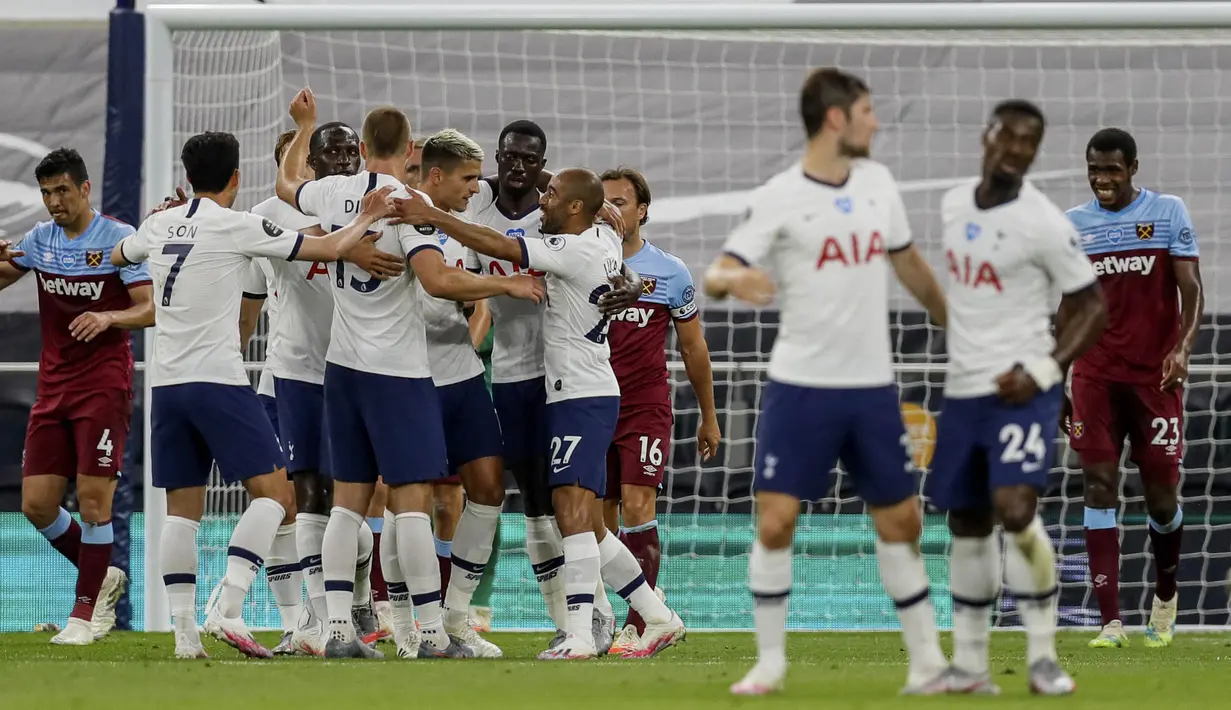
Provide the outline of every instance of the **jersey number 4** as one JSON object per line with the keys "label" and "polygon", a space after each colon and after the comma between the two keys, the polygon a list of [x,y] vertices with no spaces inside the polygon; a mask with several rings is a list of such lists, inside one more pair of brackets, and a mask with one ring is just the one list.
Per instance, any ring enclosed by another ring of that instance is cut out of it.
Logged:
{"label": "jersey number 4", "polygon": [[174,284],[187,257],[195,245],[191,244],[176,243],[163,245],[162,254],[176,254],[176,260],[170,269],[165,282],[162,295],[162,307],[170,306]]}

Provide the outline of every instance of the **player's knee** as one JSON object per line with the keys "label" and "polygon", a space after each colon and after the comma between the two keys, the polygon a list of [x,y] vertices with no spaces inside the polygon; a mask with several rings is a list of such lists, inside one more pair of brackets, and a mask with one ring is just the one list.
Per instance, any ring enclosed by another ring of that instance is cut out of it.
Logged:
{"label": "player's knee", "polygon": [[1029,504],[1019,500],[997,505],[997,517],[1001,522],[1006,532],[1015,533],[1026,529],[1036,515],[1037,505],[1033,503]]}
{"label": "player's knee", "polygon": [[37,529],[47,528],[56,521],[59,511],[59,501],[50,501],[38,500],[23,494],[22,505],[22,511],[27,520]]}
{"label": "player's knee", "polygon": [[1174,520],[1179,509],[1179,502],[1177,492],[1173,487],[1161,487],[1147,486],[1145,490],[1145,501],[1147,513],[1150,519],[1161,525],[1168,525]]}
{"label": "player's knee", "polygon": [[642,489],[631,495],[627,491],[622,497],[620,510],[622,515],[624,526],[630,528],[647,524],[655,519],[656,511],[656,502],[655,489],[647,487],[638,487]]}
{"label": "player's knee", "polygon": [[1100,465],[1083,468],[1084,502],[1087,507],[1104,509],[1117,507],[1118,501],[1118,471],[1115,465]]}
{"label": "player's knee", "polygon": [[922,518],[917,497],[911,497],[894,505],[872,508],[871,514],[878,537],[882,541],[888,543],[907,543],[917,541],[922,533]]}
{"label": "player's knee", "polygon": [[769,549],[774,550],[786,548],[791,544],[796,524],[795,517],[781,510],[775,510],[771,512],[761,511],[758,517],[758,535],[762,545]]}
{"label": "player's knee", "polygon": [[956,537],[975,537],[980,538],[990,536],[994,528],[994,517],[991,510],[962,510],[958,511],[951,511],[948,516],[948,526],[951,533]]}

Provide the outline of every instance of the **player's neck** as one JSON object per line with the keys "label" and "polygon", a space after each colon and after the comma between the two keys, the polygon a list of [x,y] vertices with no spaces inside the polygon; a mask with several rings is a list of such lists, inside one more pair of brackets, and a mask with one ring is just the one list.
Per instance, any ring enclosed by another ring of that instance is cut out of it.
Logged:
{"label": "player's neck", "polygon": [[623,258],[626,259],[630,258],[639,252],[644,247],[644,240],[641,236],[638,229],[634,228],[633,234],[623,241]]}
{"label": "player's neck", "polygon": [[540,204],[540,196],[538,190],[533,188],[521,194],[514,194],[504,190],[499,191],[495,201],[499,210],[507,216],[511,215],[522,216],[527,214]]}
{"label": "player's neck", "polygon": [[1119,212],[1124,210],[1133,204],[1138,198],[1141,192],[1141,188],[1133,187],[1126,192],[1124,196],[1117,200],[1115,204],[1109,207],[1103,208],[1110,212]]}
{"label": "player's neck", "polygon": [[828,185],[839,186],[845,183],[850,174],[852,161],[850,157],[841,154],[836,143],[823,142],[818,140],[809,144],[801,161],[801,166],[806,176]]}
{"label": "player's neck", "polygon": [[365,168],[368,172],[392,176],[405,185],[408,177],[406,173],[404,161],[392,158],[379,158],[377,159],[368,159],[365,163]]}
{"label": "player's neck", "polygon": [[565,235],[579,235],[594,227],[594,220],[586,220],[582,217],[575,220],[566,222],[559,233]]}
{"label": "player's neck", "polygon": [[225,208],[231,208],[234,203],[234,197],[229,198],[223,193],[199,192],[194,192],[193,199],[208,199]]}
{"label": "player's neck", "polygon": [[1023,183],[1021,179],[998,179],[993,176],[985,176],[976,188],[974,197],[976,206],[982,210],[992,209],[1013,201],[1019,196]]}
{"label": "player's neck", "polygon": [[95,213],[92,207],[85,210],[75,219],[73,223],[63,228],[64,233],[67,238],[72,239],[78,237],[86,231],[95,218]]}

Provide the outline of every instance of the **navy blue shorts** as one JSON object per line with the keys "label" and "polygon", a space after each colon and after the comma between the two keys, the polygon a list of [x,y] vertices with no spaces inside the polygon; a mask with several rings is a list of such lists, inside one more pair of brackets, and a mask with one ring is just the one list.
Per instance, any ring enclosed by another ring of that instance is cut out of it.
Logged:
{"label": "navy blue shorts", "polygon": [[493,404],[492,398],[487,389],[484,376],[480,374],[474,378],[437,388],[441,408],[450,474],[455,473],[466,464],[483,458],[500,456],[503,448],[500,425]]}
{"label": "navy blue shorts", "polygon": [[503,457],[506,464],[522,463],[542,457],[548,446],[545,379],[540,378],[512,383],[493,383],[491,392],[503,437]]}
{"label": "navy blue shorts", "polygon": [[446,447],[437,394],[431,378],[403,378],[362,372],[327,362],[324,385],[325,413],[328,431],[331,473],[334,480],[355,483],[373,483],[379,477],[390,486],[434,481],[447,475]]}
{"label": "navy blue shorts", "polygon": [[285,462],[271,423],[256,392],[248,386],[210,383],[186,383],[152,388],[151,412],[152,477],[155,487],[171,490],[207,485],[212,465],[216,460],[223,479],[231,484],[284,468]]}
{"label": "navy blue shorts", "polygon": [[267,417],[270,421],[274,431],[280,437],[279,414],[275,397],[258,393],[258,397],[261,402]]}
{"label": "navy blue shorts", "polygon": [[851,477],[858,495],[869,505],[884,506],[898,503],[918,493],[917,477],[909,455],[909,443],[902,419],[897,389],[895,385],[867,388],[820,388],[796,386],[770,380],[765,387],[756,431],[755,478],[754,490],[787,494],[803,500],[816,500],[825,493],[835,461],[840,460]]}
{"label": "navy blue shorts", "polygon": [[280,425],[280,439],[287,457],[289,474],[312,472],[328,475],[329,449],[328,429],[324,415],[324,386],[296,380],[275,378],[274,383],[278,410],[275,421]]}
{"label": "navy blue shorts", "polygon": [[1004,486],[1029,485],[1041,491],[1045,487],[1053,456],[1061,403],[1061,387],[1054,387],[1049,391],[1036,396],[1030,403],[1018,406],[1005,403],[995,395],[966,399],[946,398],[938,424],[937,441],[927,488],[932,503],[942,510],[986,510],[992,507],[991,491]]}
{"label": "navy blue shorts", "polygon": [[570,399],[549,404],[546,408],[549,442],[550,468],[549,485],[553,487],[576,485],[594,492],[600,498],[606,494],[606,456],[613,439],[619,414],[619,396]]}

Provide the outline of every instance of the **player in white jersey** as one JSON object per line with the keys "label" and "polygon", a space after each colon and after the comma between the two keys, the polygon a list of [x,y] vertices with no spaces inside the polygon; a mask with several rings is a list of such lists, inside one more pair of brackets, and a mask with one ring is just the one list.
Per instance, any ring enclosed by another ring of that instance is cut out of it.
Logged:
{"label": "player in white jersey", "polygon": [[[420,285],[419,296],[425,317],[429,365],[441,404],[450,474],[459,476],[468,500],[450,539],[450,572],[445,588],[445,630],[473,649],[478,657],[501,657],[500,649],[477,634],[468,621],[469,604],[488,562],[504,501],[501,428],[484,379],[484,367],[473,346],[470,327],[461,302],[431,297]],[[420,190],[442,209],[462,213],[472,195],[477,193],[484,151],[473,141],[455,130],[447,129],[427,138],[422,147]],[[436,232],[447,266],[464,269],[466,248],[443,232]]]}
{"label": "player in white jersey", "polygon": [[344,227],[322,238],[289,232],[253,214],[230,210],[239,189],[239,144],[231,134],[205,132],[186,141],[181,157],[195,197],[187,204],[151,215],[134,235],[120,242],[112,254],[112,263],[127,264],[149,260],[156,293],[155,357],[151,367],[153,484],[167,491],[167,517],[161,537],[160,563],[175,624],[176,657],[205,657],[195,625],[197,553],[196,537],[211,467],[215,461],[226,482],[242,482],[253,500],[233,531],[228,551],[227,571],[205,625],[206,631],[251,656],[268,657],[272,655],[252,638],[241,617],[243,600],[285,516],[293,519],[294,503],[278,441],[245,372],[237,336],[242,280],[253,258],[265,257],[289,260],[333,260],[357,242],[372,223],[386,213],[389,190],[376,191],[364,199],[360,212]]}
{"label": "player in white jersey", "polygon": [[647,584],[636,560],[617,537],[606,533],[599,496],[606,490],[606,453],[611,443],[619,408],[619,388],[610,365],[606,336],[609,318],[599,307],[600,297],[613,289],[609,281],[623,272],[619,237],[608,227],[594,224],[604,201],[601,181],[589,170],[573,168],[556,175],[541,199],[543,239],[510,237],[442,211],[418,196],[397,201],[400,211],[394,221],[431,224],[475,251],[546,273],[548,301],[543,327],[547,387],[546,437],[553,505],[563,542],[565,588],[568,614],[565,640],[539,655],[544,660],[591,658],[597,655],[593,631],[594,596],[603,581],[621,592],[648,623],[638,651],[641,657],[651,656],[684,638],[684,625]]}
{"label": "player in white jersey", "polygon": [[[429,520],[431,482],[447,474],[447,459],[438,399],[428,364],[423,315],[414,293],[417,280],[430,295],[466,301],[504,293],[533,300],[542,298],[542,285],[528,276],[485,278],[445,266],[433,227],[390,224],[376,246],[405,258],[411,269],[406,275],[383,282],[341,262],[329,266],[334,288],[334,316],[325,375],[325,407],[335,499],[322,548],[329,622],[328,657],[371,657],[380,655],[356,639],[351,619],[356,561],[356,542],[378,475],[389,487],[388,508],[395,515],[395,536],[383,538],[385,546],[393,543],[422,632],[420,643],[414,643],[413,628],[394,628],[399,656],[470,657],[474,651],[447,636],[441,616],[439,577]],[[366,192],[391,184],[404,196],[405,158],[412,145],[409,120],[398,108],[375,108],[365,119],[360,146],[366,169],[355,176],[302,181],[291,166],[304,159],[316,108],[311,92],[305,88],[292,102],[291,114],[299,128],[279,173],[278,194],[306,214],[317,215],[326,226],[347,218]]]}
{"label": "player in white jersey", "polygon": [[[1052,542],[1037,514],[1038,493],[1046,486],[1059,421],[1064,374],[1072,362],[1097,341],[1107,317],[1094,270],[1079,242],[1078,233],[1062,211],[1025,179],[1044,134],[1044,117],[1036,105],[1013,99],[995,107],[983,136],[982,176],[945,193],[942,203],[946,257],[949,268],[948,376],[929,486],[931,501],[947,513],[953,540],[950,569],[954,611],[954,656],[950,684],[955,692],[998,693],[988,670],[989,609],[1000,594],[1000,542],[991,536],[997,520],[1005,530],[1004,579],[1017,600],[1026,632],[1030,687],[1033,692],[1052,695],[1072,693],[1076,685],[1057,663],[1055,646],[1057,578]],[[1050,324],[1057,296],[1062,294],[1054,338]]]}
{"label": "player in white jersey", "polygon": [[917,482],[910,459],[893,370],[888,317],[888,268],[942,326],[946,308],[940,286],[913,243],[903,201],[888,168],[867,159],[878,125],[865,82],[833,67],[813,70],[801,87],[801,115],[808,140],[802,159],[755,191],[743,223],[729,236],[722,254],[705,276],[705,292],[715,298],[731,295],[758,306],[769,305],[777,290],[782,323],[772,351],[759,421],[754,465],[758,534],[749,558],[749,586],[753,594],[758,663],[730,692],[756,696],[781,689],[786,675],[785,628],[792,577],[792,542],[801,500],[813,500],[823,492],[835,460],[840,459],[869,511],[877,532],[876,552],[883,585],[897,608],[910,661],[906,694],[942,693],[946,662],[939,645],[928,580],[919,546],[922,525]]}

